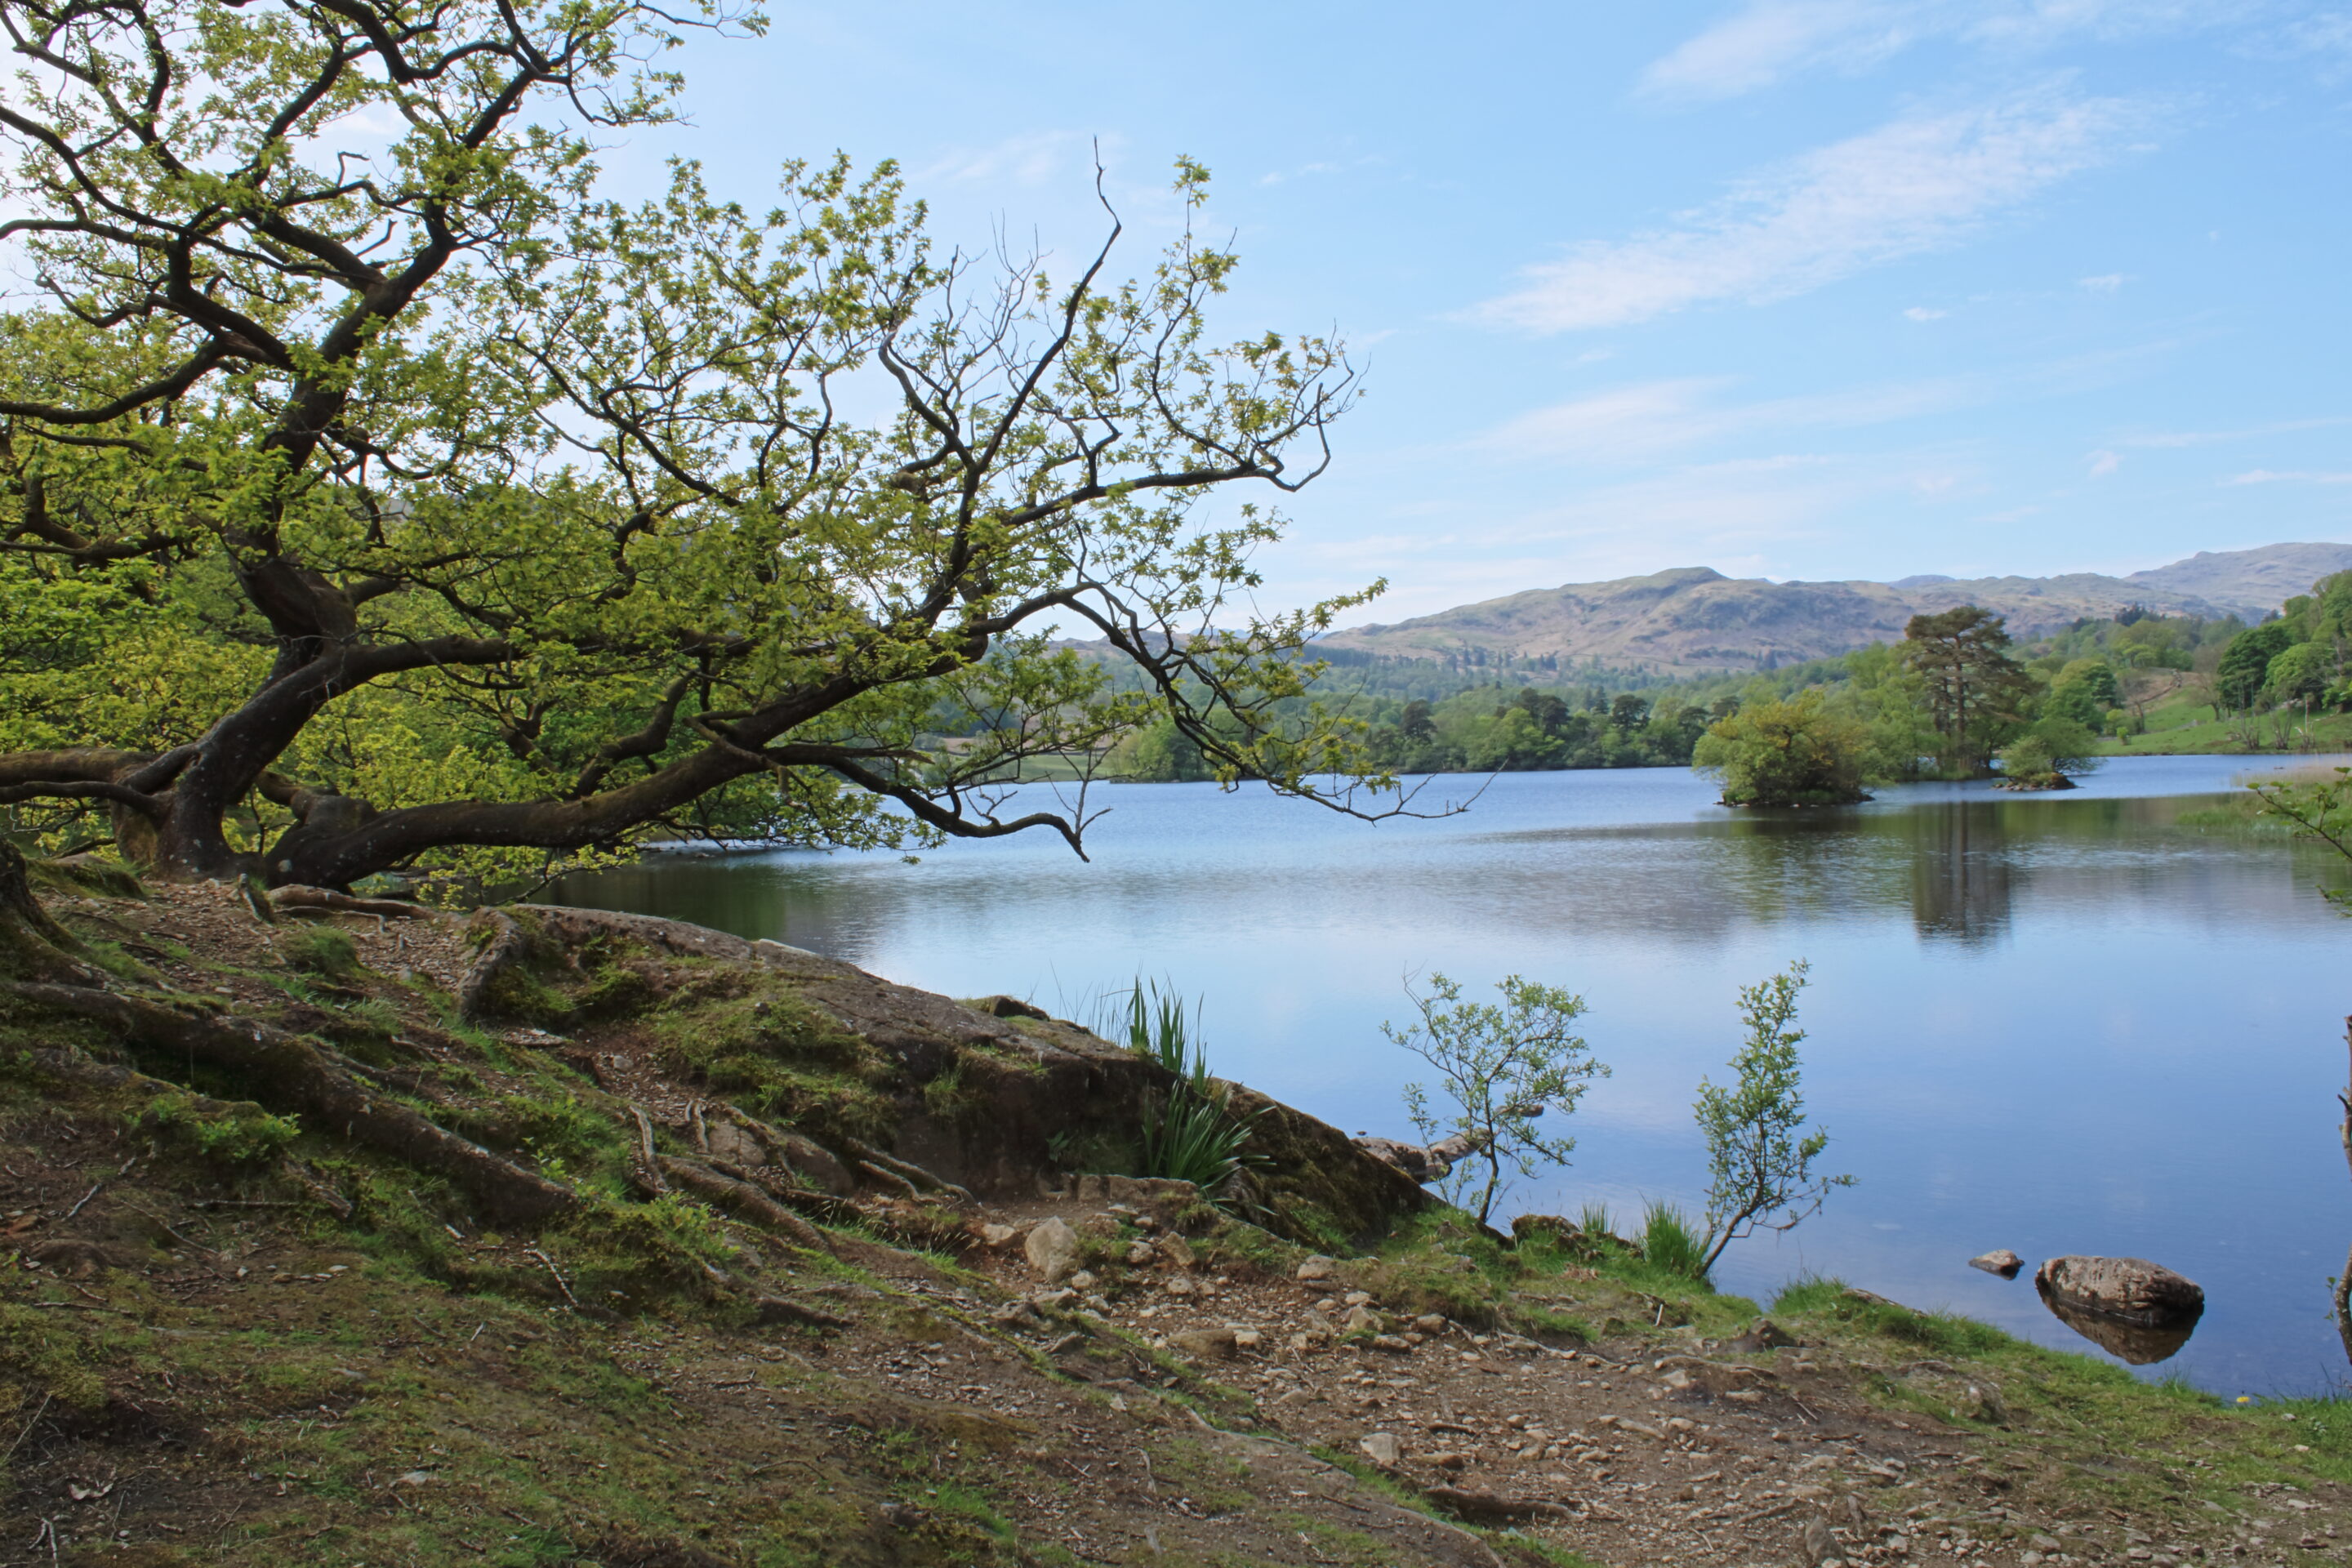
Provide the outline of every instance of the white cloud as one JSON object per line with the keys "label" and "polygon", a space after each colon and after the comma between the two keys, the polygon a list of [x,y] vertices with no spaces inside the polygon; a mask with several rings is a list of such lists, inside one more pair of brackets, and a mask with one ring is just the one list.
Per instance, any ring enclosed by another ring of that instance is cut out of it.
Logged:
{"label": "white cloud", "polygon": [[2257,468],[2232,477],[2223,482],[2234,486],[2253,485],[2278,482],[2295,482],[2328,485],[2352,484],[2352,472],[2310,471],[2277,471]]}
{"label": "white cloud", "polygon": [[2102,449],[2090,454],[2089,477],[2095,479],[2106,477],[2115,473],[2120,467],[2122,459],[2115,451]]}
{"label": "white cloud", "polygon": [[[1864,71],[1923,41],[1940,38],[2011,53],[2044,49],[2080,36],[2104,39],[2179,33],[2252,20],[2271,7],[2261,0],[1751,0],[1738,12],[1682,44],[1645,69],[1640,86],[1644,94],[1664,100],[1718,100],[1759,89],[1810,70]],[[2306,53],[2326,49],[2352,27],[2332,27],[2325,16],[2304,25],[2295,41]]]}
{"label": "white cloud", "polygon": [[1918,322],[1929,321],[1944,318],[1949,313],[1944,309],[1915,306],[1906,310],[1903,314],[1906,319]]}
{"label": "white cloud", "polygon": [[2077,279],[2078,286],[2091,292],[2111,294],[2118,292],[2126,279],[2126,275],[2118,273],[2086,277]]}
{"label": "white cloud", "polygon": [[1638,461],[1672,449],[1727,437],[1868,426],[1947,410],[1982,398],[1983,389],[1970,381],[1944,379],[1730,404],[1718,395],[1732,384],[1727,379],[1694,377],[1634,384],[1529,412],[1473,439],[1474,448],[1519,457],[1605,463]]}
{"label": "white cloud", "polygon": [[1906,118],[1811,153],[1746,182],[1711,206],[1683,216],[1675,226],[1617,241],[1576,245],[1564,258],[1528,268],[1528,286],[1476,308],[1479,318],[1540,332],[1619,326],[1716,300],[1766,301],[1807,291],[1880,263],[1955,244],[2000,212],[2111,156],[2118,142],[2146,117],[2137,106],[2122,100],[2077,98],[2047,89],[1957,112]]}
{"label": "white cloud", "polygon": [[983,148],[951,148],[912,174],[911,182],[919,187],[929,182],[1004,182],[1031,186],[1051,183],[1075,164],[1081,164],[1091,146],[1090,139],[1076,132],[1058,131],[1013,135]]}
{"label": "white cloud", "polygon": [[2352,425],[2352,416],[2312,417],[2236,430],[2169,432],[2119,438],[2116,445],[2132,447],[2177,448]]}

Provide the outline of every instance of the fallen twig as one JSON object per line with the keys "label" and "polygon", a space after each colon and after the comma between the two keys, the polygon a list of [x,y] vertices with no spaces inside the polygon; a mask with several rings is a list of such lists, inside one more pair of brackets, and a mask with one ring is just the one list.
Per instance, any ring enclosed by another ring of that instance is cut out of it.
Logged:
{"label": "fallen twig", "polygon": [[525,1256],[532,1258],[543,1266],[554,1279],[567,1302],[577,1311],[580,1304],[559,1269],[551,1258],[535,1245],[523,1248]]}

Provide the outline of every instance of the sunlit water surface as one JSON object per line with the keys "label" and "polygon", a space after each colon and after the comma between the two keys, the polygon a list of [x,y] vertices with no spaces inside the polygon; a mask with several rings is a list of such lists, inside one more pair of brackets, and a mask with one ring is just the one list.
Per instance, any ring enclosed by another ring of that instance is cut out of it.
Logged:
{"label": "sunlit water surface", "polygon": [[[2352,927],[2318,892],[2343,879],[2324,850],[2176,826],[2180,814],[2220,800],[2249,766],[2242,758],[2116,760],[2069,795],[2011,796],[1980,785],[1901,786],[1853,810],[1755,816],[1717,807],[1710,786],[1681,769],[1502,775],[1460,816],[1368,825],[1266,794],[1186,784],[1097,787],[1087,864],[1045,834],[897,855],[676,856],[564,884],[562,900],[682,918],[834,954],[902,983],[961,996],[1013,992],[1069,1016],[1140,973],[1203,997],[1214,1068],[1353,1131],[1410,1136],[1398,1093],[1418,1064],[1381,1037],[1380,1023],[1406,1016],[1405,981],[1438,970],[1476,991],[1515,972],[1581,993],[1593,1051],[1614,1068],[1577,1111],[1574,1165],[1514,1189],[1508,1211],[1562,1212],[1597,1199],[1629,1216],[1652,1196],[1696,1205],[1706,1179],[1692,1090],[1737,1045],[1734,991],[1802,956],[1813,966],[1803,1013],[1809,1106],[1832,1136],[1830,1167],[1860,1178],[1799,1229],[1737,1245],[1717,1272],[1721,1286],[1765,1300],[1801,1272],[1831,1273],[1920,1308],[1960,1310],[2053,1346],[2091,1349],[2038,1304],[2030,1268],[2068,1251],[2152,1258],[2203,1283],[2210,1307],[2189,1346],[2160,1367],[2226,1394],[2315,1390],[2341,1370],[2326,1296],[2352,1234],[2352,1192],[2336,1128],[2352,994]],[[2008,1283],[1965,1268],[1969,1256],[2002,1246],[2029,1259],[2028,1276]],[[1477,783],[1435,779],[1422,802]]]}

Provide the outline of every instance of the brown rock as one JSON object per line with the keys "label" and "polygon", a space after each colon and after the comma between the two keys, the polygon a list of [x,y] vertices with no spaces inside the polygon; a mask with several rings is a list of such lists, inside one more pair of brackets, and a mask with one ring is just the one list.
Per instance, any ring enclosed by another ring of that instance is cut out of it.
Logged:
{"label": "brown rock", "polygon": [[1321,1255],[1314,1255],[1303,1259],[1296,1272],[1296,1279],[1300,1282],[1312,1284],[1328,1282],[1335,1279],[1337,1268],[1336,1259]]}
{"label": "brown rock", "polygon": [[1970,1267],[2008,1279],[2015,1278],[2022,1268],[2022,1259],[2013,1251],[2002,1247],[1969,1259]]}
{"label": "brown rock", "polygon": [[1159,1238],[1157,1246],[1171,1263],[1181,1268],[1190,1269],[1197,1266],[1197,1257],[1189,1244],[1181,1236],[1171,1233]]}
{"label": "brown rock", "polygon": [[2187,1342],[2203,1313],[2202,1288],[2174,1272],[2143,1259],[2064,1257],[2045,1261],[2036,1277],[2036,1289],[2051,1312],[2076,1331],[2128,1363],[2149,1364],[2168,1359]]}
{"label": "brown rock", "polygon": [[1234,1331],[1219,1328],[1203,1328],[1179,1331],[1170,1336],[1170,1344],[1184,1353],[1202,1360],[1228,1359],[1237,1352],[1237,1336]]}
{"label": "brown rock", "polygon": [[1024,1241],[1024,1254],[1031,1266],[1049,1283],[1056,1282],[1075,1269],[1079,1251],[1077,1235],[1066,1221],[1055,1215],[1031,1228]]}
{"label": "brown rock", "polygon": [[1402,1462],[1403,1446],[1394,1434],[1376,1431],[1366,1435],[1360,1441],[1358,1447],[1375,1465],[1382,1468],[1393,1468]]}
{"label": "brown rock", "polygon": [[2205,1308],[2201,1287],[2168,1268],[2141,1258],[2068,1256],[2047,1260],[2037,1272],[2035,1282],[2041,1295],[2081,1310],[2092,1311],[2140,1328],[2168,1328],[2196,1321]]}

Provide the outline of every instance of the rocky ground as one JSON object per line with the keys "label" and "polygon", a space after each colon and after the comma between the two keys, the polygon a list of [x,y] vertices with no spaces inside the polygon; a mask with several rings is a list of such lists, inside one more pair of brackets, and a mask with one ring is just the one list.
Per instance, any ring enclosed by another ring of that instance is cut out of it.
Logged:
{"label": "rocky ground", "polygon": [[[2236,1408],[1822,1281],[1759,1309],[1549,1234],[1505,1246],[1449,1210],[1415,1210],[1367,1172],[1312,1187],[1339,1212],[1367,1193],[1402,1206],[1360,1245],[1266,1230],[1168,1185],[1020,1168],[1003,1137],[1024,1092],[1104,1047],[1048,1020],[1003,1019],[728,938],[545,963],[536,1012],[480,1021],[456,1006],[494,932],[454,921],[334,914],[350,963],[310,925],[262,919],[236,888],[163,889],[137,899],[58,886],[47,898],[126,994],[161,994],[331,1042],[377,1088],[592,1201],[560,1222],[499,1227],[448,1182],[268,1110],[275,1088],[12,999],[0,1022],[0,1563],[792,1564],[795,1563],[2317,1563],[2341,1555],[2352,1426],[2326,1405]],[[771,1027],[789,992],[856,1037]],[[754,1048],[782,1075],[761,1079],[729,1054]]]}

